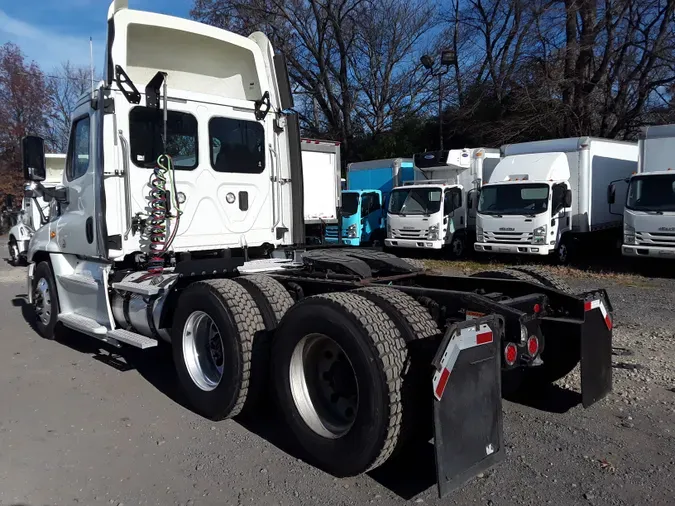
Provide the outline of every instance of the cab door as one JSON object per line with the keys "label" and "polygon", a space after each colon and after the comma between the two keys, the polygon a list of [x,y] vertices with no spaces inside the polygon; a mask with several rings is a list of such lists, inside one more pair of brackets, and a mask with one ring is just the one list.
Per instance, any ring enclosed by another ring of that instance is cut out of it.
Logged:
{"label": "cab door", "polygon": [[466,217],[465,208],[463,207],[462,190],[459,186],[445,190],[443,204],[443,229],[445,233],[446,242],[450,241],[455,233],[459,230],[466,228]]}
{"label": "cab door", "polygon": [[92,258],[102,258],[106,256],[100,239],[105,230],[105,203],[102,188],[102,174],[95,154],[98,148],[96,141],[96,120],[99,113],[91,109],[89,99],[74,110],[65,169],[65,185],[67,189],[67,201],[60,203],[61,214],[55,224],[56,234],[55,239],[61,252]]}
{"label": "cab door", "polygon": [[370,242],[373,238],[373,234],[377,232],[382,228],[383,224],[381,192],[377,191],[367,192],[362,194],[361,201],[362,240],[362,242]]}

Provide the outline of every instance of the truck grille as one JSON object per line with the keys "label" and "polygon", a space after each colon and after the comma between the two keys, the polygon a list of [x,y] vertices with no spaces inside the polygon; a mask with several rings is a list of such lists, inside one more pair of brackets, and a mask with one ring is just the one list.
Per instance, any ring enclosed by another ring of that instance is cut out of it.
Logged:
{"label": "truck grille", "polygon": [[532,244],[533,232],[527,232],[523,233],[519,232],[502,232],[484,231],[485,242],[493,242],[515,244]]}
{"label": "truck grille", "polygon": [[636,241],[638,245],[649,246],[656,246],[675,247],[675,233],[656,233],[640,232],[636,232]]}
{"label": "truck grille", "polygon": [[[325,237],[328,238],[337,238],[338,236],[338,227],[336,226],[327,226],[325,230]],[[347,236],[346,235],[343,231],[343,237]]]}
{"label": "truck grille", "polygon": [[428,236],[428,230],[414,229],[391,229],[391,238],[396,239],[426,239]]}

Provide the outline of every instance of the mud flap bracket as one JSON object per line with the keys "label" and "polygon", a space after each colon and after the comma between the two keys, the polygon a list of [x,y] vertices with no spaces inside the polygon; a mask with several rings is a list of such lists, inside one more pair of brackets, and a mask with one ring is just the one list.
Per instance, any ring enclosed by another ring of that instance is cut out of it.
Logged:
{"label": "mud flap bracket", "polygon": [[485,317],[452,325],[447,331],[433,361],[435,369],[432,382],[434,401],[434,437],[438,490],[439,496],[443,497],[479,473],[493,466],[504,458],[502,419],[501,380],[501,345],[504,322],[501,316],[491,315]]}

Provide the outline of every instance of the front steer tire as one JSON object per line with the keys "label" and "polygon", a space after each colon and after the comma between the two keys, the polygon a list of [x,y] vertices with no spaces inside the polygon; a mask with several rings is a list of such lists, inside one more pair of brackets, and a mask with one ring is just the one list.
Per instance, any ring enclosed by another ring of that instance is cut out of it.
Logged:
{"label": "front steer tire", "polygon": [[[403,368],[407,358],[405,343],[395,323],[374,302],[354,293],[331,293],[306,298],[292,307],[284,317],[277,331],[273,346],[273,378],[279,406],[287,424],[311,463],[336,476],[353,476],[377,467],[388,460],[397,445],[402,421],[401,389]],[[330,416],[320,416],[331,411],[332,416],[339,411],[341,399],[354,398],[342,394],[346,392],[356,392],[356,410],[337,414],[329,423]],[[328,372],[321,373],[322,357],[331,359],[330,347],[338,353]],[[340,389],[339,385],[349,384],[353,386]],[[326,348],[321,348],[317,343],[326,343]]]}
{"label": "front steer tire", "polygon": [[[257,333],[264,331],[263,318],[253,298],[240,284],[228,279],[216,279],[196,282],[184,290],[179,299],[172,328],[172,351],[179,381],[189,403],[196,412],[212,420],[220,420],[238,415],[243,408],[248,395],[251,367],[253,343]],[[222,348],[218,347],[217,338],[212,340],[216,351],[212,355],[209,347],[204,346],[200,353],[204,360],[212,359],[212,367],[205,363],[203,370],[222,368],[220,380],[216,383],[217,372],[200,378],[199,371],[191,345],[193,337],[197,335],[197,330],[190,331],[190,326],[201,318],[203,314],[207,315],[218,331]]]}
{"label": "front steer tire", "polygon": [[59,324],[58,320],[59,306],[58,295],[54,278],[50,264],[46,261],[42,261],[37,265],[33,274],[32,286],[33,296],[33,306],[36,318],[35,323],[35,328],[44,339],[53,340],[58,336]]}

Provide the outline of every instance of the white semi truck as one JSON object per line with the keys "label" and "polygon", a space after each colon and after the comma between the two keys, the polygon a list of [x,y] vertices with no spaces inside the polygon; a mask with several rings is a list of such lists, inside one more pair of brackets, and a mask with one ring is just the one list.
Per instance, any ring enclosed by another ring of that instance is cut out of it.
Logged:
{"label": "white semi truck", "polygon": [[[17,224],[10,229],[8,235],[8,247],[11,262],[15,265],[25,262],[29,241],[35,231],[47,222],[50,213],[49,204],[42,198],[33,195],[29,190],[22,200],[22,206],[17,218]],[[66,154],[49,153],[45,155],[46,171],[46,177],[43,186],[47,188],[53,188],[62,183]]]}
{"label": "white semi truck", "polygon": [[[629,185],[623,218],[623,239],[622,254],[631,257],[664,258],[675,259],[675,125],[644,127],[639,140],[639,160],[637,173],[628,180]],[[608,193],[608,203],[612,206],[616,205],[617,199],[616,190],[621,187],[623,182],[614,182]]]}
{"label": "white semi truck", "polygon": [[115,0],[109,9],[105,77],[92,96],[84,95],[74,111],[63,185],[54,189],[45,188],[44,141],[37,136],[23,139],[23,171],[35,194],[57,204],[58,214],[34,233],[29,244],[27,282],[37,330],[50,340],[68,328],[88,335],[113,348],[171,346],[179,384],[193,410],[216,421],[253,409],[267,395],[274,395],[288,429],[304,450],[306,459],[336,476],[354,475],[381,466],[406,445],[434,440],[439,491],[442,495],[500,460],[505,453],[502,438],[501,375],[522,371],[530,386],[561,379],[582,360],[582,403],[589,406],[611,391],[611,306],[603,289],[574,295],[554,287],[550,278],[518,270],[482,273],[481,277],[433,276],[389,254],[354,248],[304,249],[303,173],[299,127],[283,56],[275,55],[267,38],[259,31],[247,37],[185,19],[128,9],[126,0]]}
{"label": "white semi truck", "polygon": [[620,240],[623,199],[611,209],[607,204],[607,188],[613,180],[629,177],[637,168],[638,151],[637,144],[589,137],[580,137],[507,145],[502,147],[502,159],[481,191],[478,208],[476,251],[483,253],[506,253],[520,255],[552,255],[560,263],[567,263],[584,244],[609,245],[614,246]]}
{"label": "white semi truck", "polygon": [[447,249],[454,258],[461,257],[474,239],[477,201],[477,193],[483,181],[488,178],[500,159],[499,149],[477,148],[469,148],[415,154],[415,180],[393,190],[388,209],[386,246],[392,248]]}

